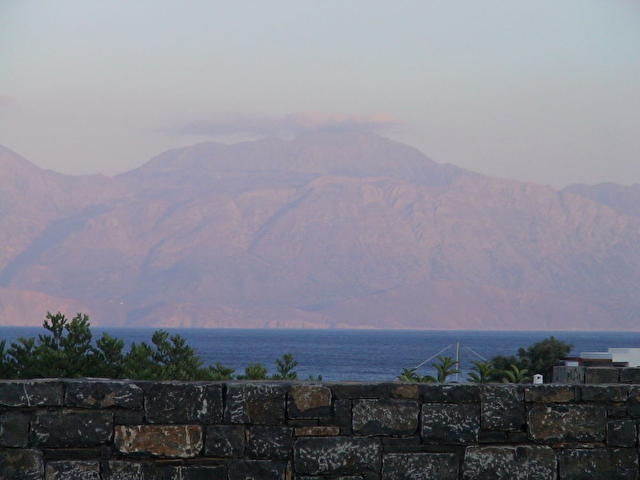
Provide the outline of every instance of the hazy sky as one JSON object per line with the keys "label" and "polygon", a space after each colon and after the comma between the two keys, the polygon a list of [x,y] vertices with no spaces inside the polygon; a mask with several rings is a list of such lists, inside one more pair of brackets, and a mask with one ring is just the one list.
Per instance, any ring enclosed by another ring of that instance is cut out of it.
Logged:
{"label": "hazy sky", "polygon": [[0,0],[0,142],[41,166],[68,173],[116,173],[135,167],[163,150],[212,138],[228,141],[265,134],[291,134],[318,126],[377,131],[415,146],[437,161],[451,163],[488,174],[561,186],[573,182],[640,182],[640,0],[626,0],[336,1],[212,1]]}

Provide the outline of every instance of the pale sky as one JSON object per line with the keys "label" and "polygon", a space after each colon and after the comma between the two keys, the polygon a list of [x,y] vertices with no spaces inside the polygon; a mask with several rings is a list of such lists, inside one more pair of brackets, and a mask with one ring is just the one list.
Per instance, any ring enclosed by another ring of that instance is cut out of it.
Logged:
{"label": "pale sky", "polygon": [[43,167],[66,173],[117,173],[136,167],[164,150],[209,139],[228,141],[265,134],[290,134],[319,126],[377,131],[418,148],[437,162],[451,163],[487,174],[560,186],[575,182],[640,182],[640,2],[636,0],[490,0],[444,1],[307,0],[231,1],[161,0],[0,0],[0,142]]}

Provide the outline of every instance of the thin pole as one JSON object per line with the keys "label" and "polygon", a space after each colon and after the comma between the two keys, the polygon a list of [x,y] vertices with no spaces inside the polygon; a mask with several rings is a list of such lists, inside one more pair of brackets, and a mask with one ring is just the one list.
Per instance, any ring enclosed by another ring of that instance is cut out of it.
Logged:
{"label": "thin pole", "polygon": [[[460,347],[460,343],[458,342],[456,342],[456,370],[459,371],[460,366],[459,359]],[[460,381],[459,380],[459,373],[456,373],[456,382]]]}

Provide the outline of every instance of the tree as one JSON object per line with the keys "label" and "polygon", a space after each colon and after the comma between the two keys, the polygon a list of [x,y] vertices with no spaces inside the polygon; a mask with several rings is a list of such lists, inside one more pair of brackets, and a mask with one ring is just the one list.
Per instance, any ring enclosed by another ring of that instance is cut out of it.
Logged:
{"label": "tree", "polygon": [[437,379],[438,383],[446,383],[449,376],[454,375],[460,373],[460,370],[455,368],[459,363],[451,357],[445,356],[437,356],[438,363],[431,364],[436,369],[437,373]]}
{"label": "tree", "polygon": [[298,364],[291,353],[287,353],[282,356],[282,359],[277,359],[276,362],[277,369],[277,373],[272,376],[273,379],[280,380],[294,380],[298,378],[297,373],[293,370]]}
{"label": "tree", "polygon": [[416,373],[415,369],[409,369],[405,368],[398,377],[398,380],[402,382],[413,383],[436,383],[436,378],[429,375],[425,376],[421,376]]}
{"label": "tree", "polygon": [[246,366],[244,375],[240,375],[236,378],[247,380],[263,380],[267,378],[268,373],[267,368],[263,365],[259,363],[251,363]]}
{"label": "tree", "polygon": [[502,381],[504,383],[517,383],[519,384],[524,383],[528,383],[531,377],[527,376],[528,370],[519,368],[515,365],[511,365],[509,369],[502,371],[503,376]]}
{"label": "tree", "polygon": [[534,344],[526,349],[522,348],[518,349],[518,355],[521,360],[521,366],[527,369],[533,374],[543,374],[545,382],[552,382],[553,368],[560,360],[568,355],[573,348],[573,346],[557,339],[552,336]]}
{"label": "tree", "polygon": [[470,381],[474,383],[489,383],[494,375],[495,371],[492,361],[472,361],[473,366],[471,370],[473,370],[468,375]]}

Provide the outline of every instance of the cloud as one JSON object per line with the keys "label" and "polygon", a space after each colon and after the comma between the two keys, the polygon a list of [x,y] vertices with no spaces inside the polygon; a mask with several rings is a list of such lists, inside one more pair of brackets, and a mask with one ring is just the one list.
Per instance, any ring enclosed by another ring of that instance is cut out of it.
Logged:
{"label": "cloud", "polygon": [[332,115],[314,112],[307,112],[303,113],[294,113],[279,117],[259,117],[237,116],[214,119],[207,119],[190,122],[169,131],[175,133],[189,135],[208,135],[217,136],[230,135],[289,136],[311,131],[364,132],[381,132],[388,131],[397,127],[401,124],[395,117],[386,114],[370,115]]}
{"label": "cloud", "polygon": [[5,109],[16,107],[18,103],[17,99],[14,97],[0,93],[0,108]]}

